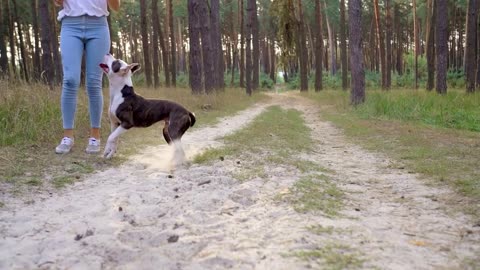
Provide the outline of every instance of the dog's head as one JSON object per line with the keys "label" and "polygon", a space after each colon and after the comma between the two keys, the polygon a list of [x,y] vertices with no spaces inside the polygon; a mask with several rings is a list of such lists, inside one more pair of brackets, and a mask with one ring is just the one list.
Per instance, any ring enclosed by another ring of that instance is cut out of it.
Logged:
{"label": "dog's head", "polygon": [[132,74],[139,70],[140,68],[139,64],[137,63],[128,64],[121,59],[115,59],[112,55],[108,54],[104,56],[103,62],[98,65],[102,68],[103,72],[107,75],[110,81],[124,81],[132,76]]}

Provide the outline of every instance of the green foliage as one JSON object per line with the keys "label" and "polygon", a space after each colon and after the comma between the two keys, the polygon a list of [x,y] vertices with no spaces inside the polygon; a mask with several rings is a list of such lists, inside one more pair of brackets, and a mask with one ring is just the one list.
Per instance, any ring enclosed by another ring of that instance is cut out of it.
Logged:
{"label": "green foliage", "polygon": [[[413,51],[412,53],[408,53],[404,55],[405,73],[414,74],[415,70],[415,57]],[[426,79],[427,75],[427,62],[426,57],[422,56],[419,56],[417,61],[418,65],[418,76],[419,80]]]}
{"label": "green foliage", "polygon": [[186,73],[178,73],[176,79],[177,87],[188,88],[190,87],[189,78],[188,74]]}
{"label": "green foliage", "polygon": [[[52,131],[56,129],[60,129],[61,117],[60,106],[57,104],[60,98],[59,93],[47,90],[47,86],[37,85],[34,87],[18,86],[4,81],[0,81],[0,85],[2,89],[8,89],[11,91],[4,91],[0,92],[0,147],[10,145],[21,143],[30,143],[40,138],[45,139],[52,135]],[[49,127],[50,131],[44,129],[44,127]]]}
{"label": "green foliage", "polygon": [[450,91],[444,96],[440,96],[434,92],[430,93],[425,91],[409,92],[404,91],[387,93],[383,92],[371,92],[367,94],[366,103],[358,107],[358,113],[364,118],[369,118],[394,119],[410,121],[417,121],[426,124],[443,127],[476,131],[480,131],[480,94],[467,95],[457,91]]}

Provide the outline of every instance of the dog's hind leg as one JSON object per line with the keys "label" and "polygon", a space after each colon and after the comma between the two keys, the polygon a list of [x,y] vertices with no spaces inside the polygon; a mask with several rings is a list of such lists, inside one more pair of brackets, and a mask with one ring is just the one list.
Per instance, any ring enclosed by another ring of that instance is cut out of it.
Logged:
{"label": "dog's hind leg", "polygon": [[181,142],[181,138],[190,125],[190,120],[187,115],[184,115],[180,117],[173,117],[170,119],[170,123],[168,127],[168,133],[171,139],[174,149],[173,161],[175,167],[176,166],[183,164],[186,156]]}
{"label": "dog's hind leg", "polygon": [[169,145],[172,143],[172,140],[169,133],[168,134],[169,122],[168,120],[165,120],[165,125],[163,129],[163,134],[164,138]]}

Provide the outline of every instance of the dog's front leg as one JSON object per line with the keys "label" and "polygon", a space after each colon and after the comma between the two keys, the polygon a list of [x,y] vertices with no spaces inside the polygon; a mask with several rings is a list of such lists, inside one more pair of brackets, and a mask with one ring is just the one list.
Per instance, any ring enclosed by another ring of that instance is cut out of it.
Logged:
{"label": "dog's front leg", "polygon": [[104,157],[108,159],[112,158],[115,153],[117,149],[117,140],[119,136],[127,131],[128,130],[121,126],[118,126],[109,136],[107,142],[104,153]]}

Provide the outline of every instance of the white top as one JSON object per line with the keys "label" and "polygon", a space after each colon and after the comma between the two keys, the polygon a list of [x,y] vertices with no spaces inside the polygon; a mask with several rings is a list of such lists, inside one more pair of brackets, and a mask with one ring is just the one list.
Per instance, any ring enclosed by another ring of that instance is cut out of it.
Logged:
{"label": "white top", "polygon": [[63,0],[63,9],[59,11],[57,19],[60,21],[66,16],[72,17],[76,17],[84,15],[95,16],[97,17],[108,16],[109,14],[107,6],[107,0]]}

